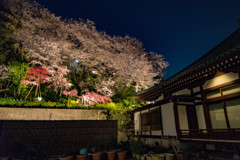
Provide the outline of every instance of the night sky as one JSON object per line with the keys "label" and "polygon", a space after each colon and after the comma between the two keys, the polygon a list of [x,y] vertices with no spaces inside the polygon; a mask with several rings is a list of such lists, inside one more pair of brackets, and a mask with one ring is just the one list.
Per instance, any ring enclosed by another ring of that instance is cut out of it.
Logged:
{"label": "night sky", "polygon": [[238,20],[240,17],[240,0],[36,0],[42,5],[47,8],[56,15],[65,18],[81,19],[94,21],[96,26],[99,31],[104,31],[110,35],[123,36],[128,35],[136,38],[143,43],[143,47],[148,51],[152,51],[164,55],[165,58],[170,64],[166,71],[165,79],[166,79],[173,75],[199,58],[226,38],[239,27]]}

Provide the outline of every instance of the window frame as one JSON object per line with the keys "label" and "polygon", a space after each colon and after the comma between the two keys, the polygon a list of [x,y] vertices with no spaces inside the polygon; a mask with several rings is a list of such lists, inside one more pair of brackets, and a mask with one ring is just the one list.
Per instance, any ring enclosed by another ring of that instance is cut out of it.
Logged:
{"label": "window frame", "polygon": [[[158,108],[152,109],[148,109],[148,111],[146,112],[141,113],[140,117],[141,121],[141,133],[144,132],[150,132],[150,136],[152,133],[152,131],[161,131],[162,129],[162,121],[161,117],[162,119],[161,110],[161,106],[156,107]],[[153,120],[153,118],[157,118],[157,120]],[[158,123],[155,123],[156,122]]]}
{"label": "window frame", "polygon": [[[205,102],[208,109],[209,119],[210,117],[211,128],[213,128],[212,125],[212,123],[210,115],[210,105],[220,103],[222,104],[222,107],[224,111],[225,120],[227,125],[227,128],[225,129],[231,129],[228,114],[227,112],[226,101],[237,99],[240,98],[240,91],[238,92],[233,93],[225,95],[222,94],[223,89],[231,88],[232,87],[236,86],[236,87],[240,85],[239,81],[238,83],[234,83],[227,85],[222,86],[217,88],[208,89],[204,91],[203,91],[205,99]],[[207,99],[207,94],[211,93],[212,92],[217,92],[215,91],[219,91],[220,95],[219,97]]]}

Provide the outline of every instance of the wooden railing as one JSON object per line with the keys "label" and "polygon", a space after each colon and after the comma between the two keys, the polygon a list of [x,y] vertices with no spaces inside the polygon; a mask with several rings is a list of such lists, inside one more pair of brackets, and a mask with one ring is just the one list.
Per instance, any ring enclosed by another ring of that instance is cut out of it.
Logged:
{"label": "wooden railing", "polygon": [[207,139],[213,139],[230,140],[240,140],[240,128],[233,128],[229,129],[200,129],[182,130],[180,132],[180,137],[183,138],[190,138]]}

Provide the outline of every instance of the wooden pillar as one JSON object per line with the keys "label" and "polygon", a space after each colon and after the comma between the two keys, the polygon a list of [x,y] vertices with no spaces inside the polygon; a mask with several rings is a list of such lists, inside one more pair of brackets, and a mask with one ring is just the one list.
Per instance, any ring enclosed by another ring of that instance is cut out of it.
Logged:
{"label": "wooden pillar", "polygon": [[176,100],[174,98],[173,105],[175,120],[175,122],[177,134],[179,136],[181,136],[180,126],[179,122],[179,118],[177,104]]}
{"label": "wooden pillar", "polygon": [[203,108],[205,120],[206,126],[207,129],[211,129],[212,127],[210,117],[209,111],[208,107],[206,103],[206,97],[203,92],[203,88],[201,85],[200,88],[201,95],[203,99]]}

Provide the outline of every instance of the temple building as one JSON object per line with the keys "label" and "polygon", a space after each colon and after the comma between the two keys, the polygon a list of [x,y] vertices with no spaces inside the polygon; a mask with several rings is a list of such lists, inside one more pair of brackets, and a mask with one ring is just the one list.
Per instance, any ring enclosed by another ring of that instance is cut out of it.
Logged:
{"label": "temple building", "polygon": [[134,115],[134,123],[135,135],[139,135],[144,139],[146,143],[151,145],[163,143],[164,137],[174,137],[178,139],[180,143],[189,142],[197,143],[210,150],[227,150],[228,148],[238,154],[240,143],[240,29],[237,29],[234,33],[214,48],[197,60],[176,74],[169,78],[142,92],[137,93],[136,98],[139,100],[143,100],[147,101],[147,105],[133,111]]}

